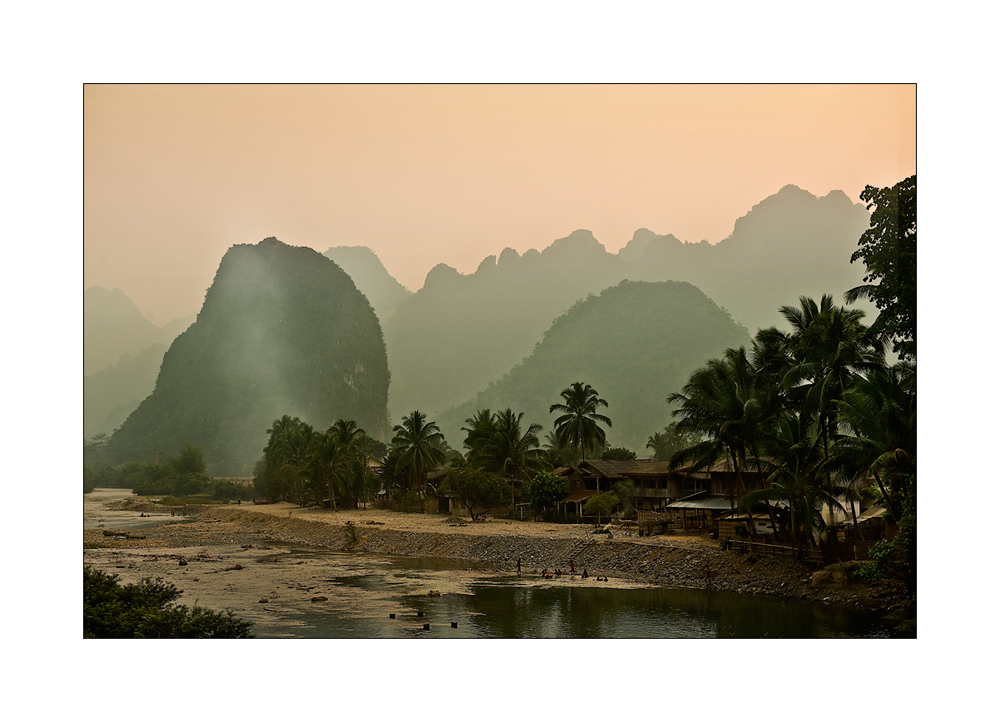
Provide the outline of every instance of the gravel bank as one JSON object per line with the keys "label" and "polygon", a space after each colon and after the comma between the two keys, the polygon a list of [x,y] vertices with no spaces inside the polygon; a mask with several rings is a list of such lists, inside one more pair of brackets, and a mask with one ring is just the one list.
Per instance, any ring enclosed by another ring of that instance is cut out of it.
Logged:
{"label": "gravel bank", "polygon": [[230,544],[248,545],[267,540],[339,550],[407,556],[473,560],[503,571],[515,571],[519,557],[523,574],[537,574],[543,569],[568,571],[571,557],[577,570],[621,580],[663,586],[719,589],[744,593],[794,597],[871,609],[885,609],[899,600],[899,588],[885,583],[871,585],[850,579],[850,564],[835,565],[823,570],[787,559],[769,558],[751,559],[745,554],[724,550],[706,537],[628,537],[594,534],[590,525],[565,525],[497,520],[474,524],[443,516],[355,510],[335,513],[282,504],[266,506],[240,506],[208,507],[191,522],[174,522],[129,533],[146,538],[122,540],[103,535],[104,530],[85,530],[85,546],[96,548],[143,548]]}

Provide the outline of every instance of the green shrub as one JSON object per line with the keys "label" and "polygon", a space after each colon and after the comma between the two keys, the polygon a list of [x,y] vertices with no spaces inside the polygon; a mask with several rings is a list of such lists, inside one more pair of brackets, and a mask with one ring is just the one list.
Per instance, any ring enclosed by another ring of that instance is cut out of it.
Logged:
{"label": "green shrub", "polygon": [[84,638],[249,638],[253,623],[235,617],[230,610],[222,614],[200,608],[172,604],[182,593],[171,584],[158,580],[144,579],[137,584],[119,585],[118,575],[112,575],[84,566]]}

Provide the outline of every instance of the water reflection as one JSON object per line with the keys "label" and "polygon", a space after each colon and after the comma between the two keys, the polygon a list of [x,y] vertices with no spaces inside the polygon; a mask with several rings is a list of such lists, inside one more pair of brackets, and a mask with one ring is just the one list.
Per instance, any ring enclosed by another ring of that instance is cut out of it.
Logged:
{"label": "water reflection", "polygon": [[[874,617],[843,608],[788,599],[746,596],[730,592],[708,592],[701,590],[650,588],[620,589],[596,586],[539,584],[537,579],[495,576],[468,569],[468,563],[354,555],[353,565],[337,564],[339,577],[327,579],[343,589],[359,590],[380,602],[377,613],[366,614],[365,605],[354,602],[349,610],[336,604],[320,609],[305,607],[295,610],[299,636],[329,638],[518,638],[541,639],[582,638],[629,639],[674,638],[794,638],[883,637],[888,635]],[[428,596],[426,590],[451,584],[440,597]],[[258,636],[270,636],[268,625],[262,624],[255,630]],[[396,618],[391,620],[384,610],[392,608]],[[288,628],[282,627],[280,636],[287,636]]]}

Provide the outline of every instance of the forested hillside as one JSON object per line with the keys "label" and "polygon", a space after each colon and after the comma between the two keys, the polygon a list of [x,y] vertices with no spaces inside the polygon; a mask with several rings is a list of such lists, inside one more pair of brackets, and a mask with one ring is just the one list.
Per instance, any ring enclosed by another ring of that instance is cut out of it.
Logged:
{"label": "forested hillside", "polygon": [[312,249],[289,246],[272,237],[258,243],[233,246],[223,258],[196,322],[175,340],[164,357],[154,391],[125,422],[109,443],[108,451],[115,459],[146,458],[155,453],[175,454],[187,442],[203,448],[210,474],[240,473],[261,456],[272,421],[287,413],[323,429],[339,418],[350,418],[376,438],[387,432],[388,365],[380,325],[372,307],[342,269]]}
{"label": "forested hillside", "polygon": [[556,320],[529,357],[473,399],[440,415],[437,420],[451,446],[460,448],[464,436],[460,427],[480,409],[524,411],[526,423],[540,423],[548,431],[553,427],[548,407],[560,401],[559,392],[577,380],[592,385],[610,405],[601,411],[613,420],[613,427],[606,432],[609,446],[626,446],[643,454],[647,438],[671,421],[666,397],[681,388],[693,370],[728,347],[750,344],[749,333],[696,287],[684,282],[625,282],[580,301]]}
{"label": "forested hillside", "polygon": [[825,293],[837,296],[862,282],[863,268],[848,261],[869,221],[868,211],[837,190],[820,199],[794,186],[787,186],[736,221],[732,235],[716,244],[688,243],[641,228],[618,254],[608,253],[589,231],[580,230],[540,251],[529,250],[522,255],[509,248],[484,260],[474,274],[463,275],[442,263],[429,272],[423,288],[401,304],[385,325],[386,341],[393,374],[392,417],[420,408],[434,415],[472,396],[526,357],[555,318],[588,293],[598,293],[624,279],[652,281],[684,280],[697,286],[750,330],[784,323],[776,309],[803,294],[818,297]]}

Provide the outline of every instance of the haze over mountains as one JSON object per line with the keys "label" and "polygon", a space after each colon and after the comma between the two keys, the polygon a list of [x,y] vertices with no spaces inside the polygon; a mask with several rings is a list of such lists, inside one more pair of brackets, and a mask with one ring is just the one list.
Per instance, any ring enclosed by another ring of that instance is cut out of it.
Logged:
{"label": "haze over mountains", "polygon": [[390,318],[398,307],[410,298],[413,294],[390,275],[376,254],[371,249],[361,246],[341,246],[329,248],[323,255],[331,259],[346,272],[365,295],[383,324]]}
{"label": "haze over mountains", "polygon": [[[796,304],[800,295],[843,297],[844,291],[862,282],[864,266],[848,262],[869,222],[868,211],[837,190],[822,198],[788,185],[736,221],[732,235],[718,244],[688,243],[641,228],[617,254],[611,253],[587,230],[578,230],[544,248],[520,254],[509,248],[485,260],[468,276],[442,263],[429,272],[423,287],[413,294],[394,280],[370,248],[332,247],[323,254],[271,240],[231,248],[224,257],[196,324],[178,337],[164,357],[156,390],[124,424],[114,440],[119,450],[174,451],[186,441],[206,447],[206,457],[216,463],[253,463],[272,421],[285,413],[322,426],[330,414],[353,419],[377,437],[415,408],[440,422],[451,446],[460,447],[463,420],[480,408],[525,410],[527,422],[549,423],[547,409],[561,390],[576,380],[591,384],[609,401],[615,426],[608,440],[643,452],[646,437],[671,420],[665,400],[696,366],[730,346],[746,343],[758,327],[784,324],[778,307]],[[121,292],[95,288],[85,292],[85,437],[119,423],[143,398],[143,376],[150,394],[163,338]],[[336,366],[333,376],[346,379],[344,349],[366,360],[358,366],[385,380],[368,386],[365,403],[345,404],[320,376]],[[695,317],[704,320],[706,335],[696,333]]]}
{"label": "haze over mountains", "polygon": [[155,388],[114,434],[107,448],[112,459],[141,458],[160,451],[172,456],[188,442],[202,448],[211,474],[244,474],[262,454],[273,420],[288,414],[324,430],[338,418],[352,419],[375,437],[387,433],[386,405],[389,379],[384,343],[375,312],[344,270],[312,249],[289,246],[271,237],[255,245],[235,245],[226,252],[195,323],[176,339],[164,357]]}
{"label": "haze over mountains", "polygon": [[784,322],[778,310],[781,305],[795,305],[800,295],[843,297],[844,291],[863,282],[863,265],[850,265],[850,257],[870,220],[867,210],[837,190],[820,199],[794,186],[787,186],[736,221],[732,235],[718,244],[688,243],[641,228],[618,254],[608,253],[589,231],[579,230],[540,251],[530,250],[521,255],[509,248],[484,260],[474,274],[463,275],[442,263],[430,271],[424,285],[383,324],[393,378],[389,409],[393,420],[416,408],[433,415],[469,399],[526,357],[555,318],[588,293],[597,293],[626,279],[652,281],[680,280],[692,283],[751,331]]}
{"label": "haze over mountains", "polygon": [[94,285],[84,292],[84,438],[90,439],[99,433],[112,433],[153,389],[163,356],[171,342],[195,320],[195,314],[174,320],[162,327],[157,327],[146,319],[121,289],[108,290]]}
{"label": "haze over mountains", "polygon": [[168,344],[194,321],[195,314],[174,320],[162,327],[157,327],[145,317],[120,288],[108,290],[98,286],[93,286],[85,290],[83,306],[84,340],[84,377],[116,364],[125,353],[133,356],[156,343]]}

